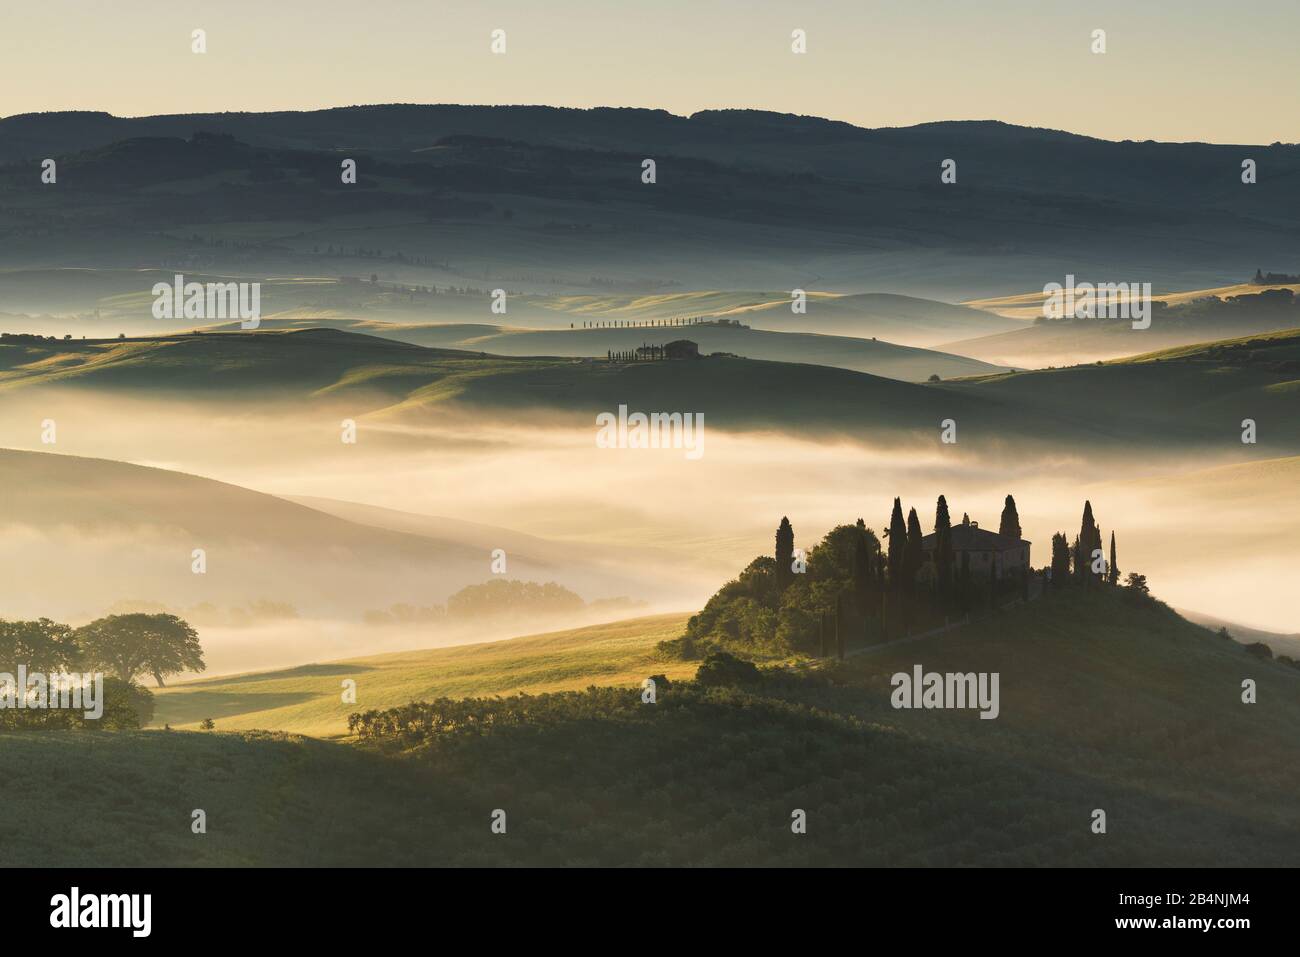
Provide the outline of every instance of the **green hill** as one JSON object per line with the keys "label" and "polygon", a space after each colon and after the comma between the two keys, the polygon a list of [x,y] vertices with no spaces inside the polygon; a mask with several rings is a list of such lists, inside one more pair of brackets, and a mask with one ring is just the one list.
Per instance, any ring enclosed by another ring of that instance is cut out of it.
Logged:
{"label": "green hill", "polygon": [[1021,328],[1022,322],[968,307],[908,296],[878,293],[810,297],[806,314],[792,314],[788,295],[782,299],[716,313],[720,317],[736,319],[762,329],[862,337],[874,337],[913,346],[932,347],[955,338],[1002,332]]}
{"label": "green hill", "polygon": [[[214,718],[218,730],[278,730],[324,737],[346,734],[348,714],[359,709],[396,707],[418,700],[583,689],[593,682],[634,687],[650,673],[665,672],[672,677],[688,677],[695,671],[692,664],[655,661],[655,643],[678,636],[686,620],[684,615],[663,615],[504,641],[367,657],[267,672],[179,683],[158,692],[154,725],[193,729],[206,718]],[[341,680],[351,677],[357,682],[357,705],[346,705],[341,702]]]}
{"label": "green hill", "polygon": [[1002,374],[937,386],[1039,410],[1067,422],[1087,423],[1115,437],[1145,436],[1145,442],[1166,447],[1180,442],[1239,447],[1243,418],[1258,422],[1260,446],[1275,455],[1293,453],[1300,445],[1300,330],[1292,330],[1174,348],[1108,362],[1051,370]]}
{"label": "green hill", "polygon": [[[1272,333],[1300,326],[1300,304],[1290,286],[1264,287],[1245,284],[1223,288],[1153,296],[1150,328],[1133,330],[1131,321],[1086,319],[1030,323],[1013,330],[934,345],[944,351],[998,363],[1034,367],[1103,361],[1159,351],[1197,348],[1201,343]],[[1042,315],[1041,294],[1015,298],[1014,314]],[[996,300],[987,309],[1003,309]]]}
{"label": "green hill", "polygon": [[[1300,778],[1300,670],[1256,657],[1158,606],[1108,589],[1070,590],[953,631],[883,648],[840,663],[769,673],[757,683],[707,687],[676,681],[648,706],[634,688],[445,703],[394,713],[467,718],[430,735],[417,720],[403,733],[349,745],[251,732],[0,733],[0,772],[14,779],[39,766],[46,781],[69,783],[52,802],[44,789],[15,789],[7,799],[3,832],[7,859],[41,864],[318,865],[504,864],[1286,866],[1300,855],[1294,797]],[[894,710],[889,703],[890,675],[919,663],[927,670],[1000,672],[1000,716],[982,721],[974,711]],[[1241,680],[1257,680],[1259,704],[1241,704]],[[490,814],[507,810],[508,834],[490,834]],[[208,834],[189,832],[194,807],[207,812]],[[791,833],[792,810],[807,812],[807,834]],[[1096,808],[1107,811],[1107,834],[1089,830]],[[540,639],[529,639],[519,669],[525,674]],[[497,646],[501,676],[515,641]]]}
{"label": "green hill", "polygon": [[1295,357],[1300,330],[1147,356],[1136,361],[979,376],[949,382],[916,384],[825,366],[735,358],[626,363],[546,357],[513,357],[431,348],[338,330],[314,330],[162,336],[142,339],[54,341],[11,337],[0,341],[0,392],[45,387],[100,388],[123,394],[163,397],[182,394],[189,401],[316,403],[358,414],[415,419],[443,409],[467,408],[514,417],[547,415],[572,426],[589,427],[597,414],[625,404],[632,410],[701,412],[713,428],[844,436],[863,441],[912,437],[920,443],[937,444],[941,421],[951,417],[960,423],[959,447],[992,450],[1014,443],[1034,445],[1138,443],[1174,449],[1217,447],[1239,435],[1242,418],[1256,418],[1267,455],[1290,454],[1300,449],[1300,388]]}
{"label": "green hill", "polygon": [[904,381],[923,381],[936,374],[942,378],[987,374],[1000,370],[997,366],[969,358],[872,339],[712,325],[584,329],[530,329],[474,323],[405,325],[366,320],[327,320],[309,319],[274,319],[263,323],[268,329],[337,328],[432,347],[514,356],[605,357],[609,351],[629,351],[644,345],[661,345],[681,338],[696,342],[702,353],[724,352],[747,358],[819,365],[847,369]]}
{"label": "green hill", "polygon": [[[124,395],[221,401],[225,405],[282,401],[299,408],[304,401],[361,414],[416,418],[445,408],[468,407],[517,417],[546,413],[582,427],[591,426],[597,413],[628,405],[630,409],[702,412],[713,428],[835,433],[863,438],[923,431],[932,442],[942,419],[954,412],[948,394],[921,386],[842,369],[736,358],[630,363],[538,357],[509,357],[431,348],[335,330],[307,330],[160,336],[119,340],[58,340],[11,337],[0,341],[0,392],[44,388],[97,388]],[[969,433],[993,438],[1034,415],[974,397],[962,402]]]}
{"label": "green hill", "polygon": [[672,318],[733,319],[759,330],[863,338],[877,338],[909,346],[929,347],[943,341],[1020,329],[1025,323],[979,309],[910,296],[880,293],[843,294],[809,291],[806,312],[798,315],[791,310],[791,292],[708,291],[647,295],[567,296],[535,301],[571,315],[578,320],[645,322]]}

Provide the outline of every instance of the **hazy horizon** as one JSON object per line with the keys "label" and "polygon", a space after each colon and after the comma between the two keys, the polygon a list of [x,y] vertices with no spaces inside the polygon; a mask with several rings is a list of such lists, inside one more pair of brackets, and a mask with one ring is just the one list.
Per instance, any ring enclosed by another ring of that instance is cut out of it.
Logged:
{"label": "hazy horizon", "polygon": [[[682,0],[615,8],[584,0],[540,8],[509,1],[490,9],[459,1],[434,7],[398,0],[359,7],[337,0],[264,6],[236,0],[216,8],[193,2],[97,6],[56,0],[7,12],[8,28],[0,38],[0,116],[49,111],[95,109],[123,116],[231,111],[309,110],[368,103],[540,104],[563,107],[630,106],[687,114],[709,109],[751,109],[819,116],[873,129],[952,120],[994,120],[1115,140],[1264,144],[1300,140],[1290,96],[1300,7],[1276,0],[1237,4],[1228,18],[1207,0],[1184,3],[1172,15],[1107,0],[1083,10],[1053,9],[1017,0],[969,8],[951,2],[866,9],[839,2],[814,11],[773,4],[739,12],[734,2],[701,9]],[[200,57],[189,50],[192,30],[206,30],[208,51]],[[490,34],[506,30],[506,54],[490,53]],[[791,53],[791,32],[805,30],[807,53]],[[1091,52],[1092,32],[1106,30],[1106,53]]]}

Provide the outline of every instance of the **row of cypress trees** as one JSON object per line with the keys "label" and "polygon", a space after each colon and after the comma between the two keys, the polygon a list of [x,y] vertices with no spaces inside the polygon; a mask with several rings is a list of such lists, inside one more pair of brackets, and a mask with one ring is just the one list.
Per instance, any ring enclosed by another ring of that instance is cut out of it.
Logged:
{"label": "row of cypress trees", "polygon": [[1054,533],[1052,541],[1051,579],[1054,584],[1062,584],[1072,580],[1084,584],[1103,583],[1111,585],[1118,584],[1120,571],[1117,560],[1116,536],[1112,530],[1109,545],[1109,561],[1105,559],[1102,544],[1103,540],[1101,530],[1094,517],[1090,501],[1085,501],[1080,530],[1071,546],[1065,532]]}

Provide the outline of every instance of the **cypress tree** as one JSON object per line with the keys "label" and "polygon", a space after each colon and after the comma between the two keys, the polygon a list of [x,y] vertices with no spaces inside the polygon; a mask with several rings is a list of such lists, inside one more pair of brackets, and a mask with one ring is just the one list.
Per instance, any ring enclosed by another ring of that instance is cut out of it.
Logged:
{"label": "cypress tree", "polygon": [[939,592],[946,598],[952,592],[954,555],[950,519],[945,497],[940,495],[937,502],[935,525],[935,560]]}
{"label": "cypress tree", "polygon": [[902,511],[900,499],[896,497],[894,501],[889,530],[888,558],[891,590],[896,592],[900,591],[905,577],[905,554],[907,542],[907,530]]}
{"label": "cypress tree", "polygon": [[1101,549],[1101,533],[1094,519],[1090,501],[1085,501],[1078,543],[1078,557],[1076,561],[1076,572],[1088,583],[1090,578],[1101,578],[1093,573],[1091,567],[1095,553]]}
{"label": "cypress tree", "polygon": [[905,585],[908,591],[915,590],[917,574],[923,563],[922,531],[915,508],[909,511],[907,523],[907,539],[904,562]]}
{"label": "cypress tree", "polygon": [[1016,506],[1013,496],[1008,494],[1005,499],[1004,509],[1001,514],[999,534],[1019,540],[1022,534]]}
{"label": "cypress tree", "polygon": [[1109,566],[1107,576],[1108,583],[1112,585],[1116,585],[1118,581],[1120,572],[1117,562],[1116,543],[1114,530],[1112,532],[1110,542],[1110,553]]}
{"label": "cypress tree", "polygon": [[793,566],[794,539],[792,527],[787,517],[783,517],[776,532],[775,541],[775,553],[777,586],[783,591],[793,582]]}
{"label": "cypress tree", "polygon": [[869,607],[869,599],[872,591],[873,577],[871,566],[871,558],[867,543],[867,536],[864,522],[860,517],[857,523],[858,535],[854,544],[852,568],[855,595],[859,610],[865,613]]}
{"label": "cypress tree", "polygon": [[1053,585],[1058,587],[1065,584],[1070,574],[1070,552],[1067,538],[1064,533],[1058,532],[1053,535],[1052,542],[1051,565],[1051,578]]}

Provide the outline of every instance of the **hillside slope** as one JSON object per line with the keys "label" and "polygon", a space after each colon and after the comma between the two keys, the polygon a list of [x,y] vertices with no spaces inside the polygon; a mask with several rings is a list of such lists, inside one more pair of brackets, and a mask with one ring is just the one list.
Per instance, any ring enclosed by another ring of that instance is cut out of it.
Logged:
{"label": "hillside slope", "polygon": [[[326,737],[346,735],[348,714],[357,710],[398,707],[412,701],[582,689],[594,683],[635,687],[650,673],[666,672],[672,678],[692,676],[694,664],[656,661],[655,643],[678,636],[685,623],[685,615],[660,615],[487,643],[374,656],[215,679],[202,679],[176,684],[158,693],[154,726],[195,729],[204,718],[213,718],[219,730],[272,730]],[[340,682],[349,676],[357,682],[357,702],[354,706],[341,703]]]}
{"label": "hillside slope", "polygon": [[907,383],[837,368],[736,358],[627,363],[543,357],[509,357],[421,347],[372,336],[318,329],[172,336],[122,340],[0,341],[0,391],[95,387],[122,396],[218,401],[229,407],[274,401],[416,423],[440,412],[474,410],[522,420],[535,416],[589,429],[597,415],[627,405],[629,410],[700,412],[714,428],[844,436],[858,441],[905,440],[934,445],[945,418],[960,422],[962,443],[988,451],[1015,444],[1059,447],[1065,441],[1102,447],[1135,442],[1172,448],[1223,447],[1229,437],[1239,443],[1242,418],[1268,422],[1258,454],[1273,456],[1300,453],[1300,392],[1292,365],[1300,354],[1300,330],[1185,352],[1160,353],[1131,362],[980,376],[935,384]]}
{"label": "hillside slope", "polygon": [[928,347],[940,342],[1021,329],[1025,323],[984,310],[911,296],[881,293],[840,294],[808,291],[805,313],[791,311],[791,292],[702,291],[653,295],[566,296],[532,300],[579,319],[641,322],[677,318],[729,319],[763,330],[878,339],[909,346]]}
{"label": "hillside slope", "polygon": [[[429,517],[407,516],[401,523],[374,517],[373,510],[334,501],[320,508],[183,472],[73,455],[0,449],[0,486],[5,492],[0,516],[0,558],[8,570],[1,618],[48,617],[80,623],[123,602],[161,603],[171,608],[214,607],[218,611],[270,600],[293,608],[303,620],[285,621],[271,634],[199,627],[210,668],[218,673],[299,661],[307,653],[343,655],[361,648],[382,648],[381,637],[360,629],[362,613],[396,604],[433,605],[462,588],[489,579],[492,548],[509,547],[510,577],[540,582],[556,581],[589,595],[637,594],[647,575],[630,571],[626,557],[607,549],[585,549],[540,538]],[[426,626],[419,632],[425,644],[474,639],[454,629]],[[205,571],[193,573],[193,550],[204,550]],[[351,622],[351,629],[324,628],[324,618]],[[397,647],[411,647],[412,636]]]}
{"label": "hillside slope", "polygon": [[710,325],[587,329],[583,328],[542,330],[478,324],[404,325],[364,320],[310,319],[274,319],[263,323],[267,329],[312,328],[339,328],[431,347],[513,356],[605,357],[609,351],[632,351],[644,345],[662,345],[681,338],[696,342],[702,353],[724,352],[747,358],[840,368],[903,381],[924,381],[934,374],[942,378],[986,374],[1000,370],[998,366],[961,356],[857,337]]}
{"label": "hillside slope", "polygon": [[[1185,442],[1216,446],[1224,452],[1253,447],[1270,456],[1295,454],[1300,444],[1300,330],[1283,331],[1151,352],[1125,359],[1061,369],[1002,374],[935,386],[1039,410],[1066,421],[1087,422],[1116,436],[1144,435],[1147,443],[1166,447]],[[1242,446],[1242,421],[1254,419],[1259,429],[1257,446]]]}
{"label": "hillside slope", "polygon": [[[1084,319],[1027,324],[1018,329],[938,344],[937,349],[1004,364],[1035,367],[1101,361],[1172,348],[1192,346],[1205,342],[1293,329],[1300,324],[1300,302],[1294,299],[1295,286],[1239,284],[1235,286],[1151,296],[1154,307],[1149,328],[1133,329],[1131,321]],[[1031,294],[977,305],[1001,315],[1010,315],[1030,320],[1042,317],[1042,294]]]}
{"label": "hillside slope", "polygon": [[[810,431],[865,437],[923,432],[930,440],[953,407],[949,395],[918,385],[846,370],[801,364],[732,358],[629,363],[538,357],[505,357],[431,348],[335,330],[310,330],[163,336],[121,340],[0,340],[0,392],[48,389],[100,389],[114,395],[147,398],[183,397],[186,402],[220,401],[223,405],[253,407],[269,401],[290,403],[295,410],[307,403],[353,415],[368,414],[413,421],[440,411],[474,409],[520,418],[544,413],[589,429],[597,414],[626,404],[631,409],[701,412],[713,428]],[[964,415],[971,432],[993,438],[1034,415],[975,397],[964,401]]]}
{"label": "hillside slope", "polygon": [[[501,714],[503,720],[427,736],[415,723],[409,736],[359,745],[329,744],[274,735],[151,731],[111,734],[3,733],[0,772],[12,777],[33,766],[95,782],[51,803],[32,790],[16,790],[7,806],[6,854],[15,862],[29,859],[42,835],[57,831],[66,839],[42,848],[41,863],[282,864],[584,864],[1008,866],[1293,866],[1300,857],[1300,823],[1293,812],[1300,765],[1300,670],[1260,659],[1155,605],[1100,589],[1050,597],[979,623],[824,667],[769,676],[757,684],[707,689],[681,683],[662,689],[658,705],[643,705],[635,688],[466,703],[467,713]],[[972,711],[907,711],[890,707],[890,675],[919,663],[928,671],[999,671],[1001,715],[989,722]],[[197,842],[187,829],[191,807],[208,812],[209,834]],[[492,809],[508,810],[509,838],[490,835]],[[1239,686],[1246,676],[1258,682],[1258,705],[1242,705]],[[506,674],[513,641],[496,646],[498,675]],[[790,833],[792,809],[807,812],[807,834]],[[1107,811],[1107,834],[1089,830],[1096,808]]]}

